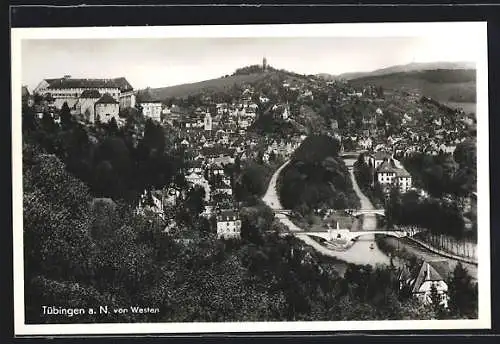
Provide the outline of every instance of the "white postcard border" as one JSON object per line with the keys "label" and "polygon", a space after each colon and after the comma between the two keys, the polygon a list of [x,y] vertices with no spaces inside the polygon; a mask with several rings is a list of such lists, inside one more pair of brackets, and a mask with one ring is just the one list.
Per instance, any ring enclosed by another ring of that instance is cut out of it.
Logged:
{"label": "white postcard border", "polygon": [[[490,249],[489,151],[488,96],[487,22],[448,22],[446,23],[381,23],[359,24],[291,24],[269,25],[236,25],[148,27],[97,27],[75,28],[15,28],[11,29],[12,101],[13,244],[14,274],[14,325],[15,335],[69,335],[111,334],[210,333],[304,331],[398,330],[464,329],[491,329]],[[479,50],[476,62],[477,76],[477,148],[478,158],[477,165],[478,184],[478,244],[479,318],[472,320],[415,320],[287,322],[170,323],[96,324],[58,324],[28,325],[24,323],[23,224],[21,110],[21,43],[23,39],[89,39],[128,38],[249,37],[400,37],[438,35],[451,32],[455,35],[475,35],[484,49]]]}

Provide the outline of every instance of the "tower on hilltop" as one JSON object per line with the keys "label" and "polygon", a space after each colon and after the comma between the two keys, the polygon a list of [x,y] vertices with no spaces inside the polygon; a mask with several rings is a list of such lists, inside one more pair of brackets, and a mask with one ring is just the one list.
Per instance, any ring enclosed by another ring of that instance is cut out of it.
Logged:
{"label": "tower on hilltop", "polygon": [[268,66],[267,64],[267,60],[265,56],[263,59],[262,68],[263,66],[263,71],[267,71]]}

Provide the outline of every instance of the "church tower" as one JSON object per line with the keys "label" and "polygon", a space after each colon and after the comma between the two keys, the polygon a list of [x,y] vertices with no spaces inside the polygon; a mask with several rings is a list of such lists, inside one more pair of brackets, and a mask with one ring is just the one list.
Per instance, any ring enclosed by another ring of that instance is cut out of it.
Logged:
{"label": "church tower", "polygon": [[210,113],[207,112],[204,119],[204,127],[205,131],[211,131],[212,129],[212,118],[210,114]]}
{"label": "church tower", "polygon": [[267,71],[267,66],[268,68],[267,61],[266,57],[264,57],[263,59],[262,68],[263,66],[263,71]]}

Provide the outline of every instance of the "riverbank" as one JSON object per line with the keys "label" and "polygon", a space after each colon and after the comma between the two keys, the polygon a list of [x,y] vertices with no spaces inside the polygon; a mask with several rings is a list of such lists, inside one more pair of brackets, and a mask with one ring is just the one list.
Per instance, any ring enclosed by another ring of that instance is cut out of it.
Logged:
{"label": "riverbank", "polygon": [[434,260],[445,260],[448,262],[451,272],[459,262],[466,268],[470,276],[477,282],[477,264],[472,264],[468,262],[450,257],[444,256],[443,253],[433,252],[431,248],[423,246],[413,238],[405,237],[407,238],[398,239],[387,236],[377,235],[375,241],[379,249],[388,255],[406,260],[415,259],[420,259],[429,261]]}

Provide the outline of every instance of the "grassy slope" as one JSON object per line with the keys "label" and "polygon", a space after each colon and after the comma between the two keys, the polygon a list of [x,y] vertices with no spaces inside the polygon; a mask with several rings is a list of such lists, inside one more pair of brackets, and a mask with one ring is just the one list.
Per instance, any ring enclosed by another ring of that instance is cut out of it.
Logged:
{"label": "grassy slope", "polygon": [[[421,92],[421,94],[435,99],[444,103],[450,103],[450,105],[461,106],[460,103],[471,104],[475,103],[476,88],[475,71],[471,70],[437,70],[431,71],[396,73],[379,76],[366,77],[350,80],[351,84],[357,87],[361,87],[367,84],[372,84],[383,87],[385,89],[401,89],[409,91],[413,90]],[[472,108],[468,105],[462,105],[468,109]]]}
{"label": "grassy slope", "polygon": [[237,75],[214,79],[207,80],[199,82],[159,88],[151,88],[150,90],[152,94],[160,99],[166,99],[172,97],[185,97],[197,94],[204,90],[212,90],[217,92],[227,90],[235,85],[241,85],[247,83],[251,83],[259,80],[268,74],[260,73],[254,73],[256,74],[242,75]]}

